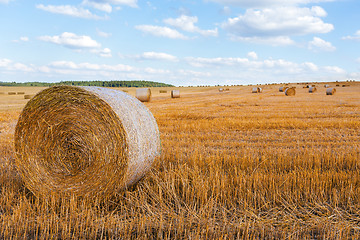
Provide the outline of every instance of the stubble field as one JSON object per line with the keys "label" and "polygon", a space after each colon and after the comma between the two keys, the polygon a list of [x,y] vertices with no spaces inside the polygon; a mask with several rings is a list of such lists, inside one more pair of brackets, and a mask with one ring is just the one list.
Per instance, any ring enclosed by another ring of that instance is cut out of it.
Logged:
{"label": "stubble field", "polygon": [[[255,94],[251,93],[252,86],[231,87],[229,92],[219,92],[217,88],[180,88],[182,98],[170,99],[170,88],[154,88],[152,101],[145,104],[155,116],[161,133],[162,153],[147,176],[134,187],[105,202],[90,202],[85,199],[38,199],[24,187],[14,165],[14,129],[21,110],[28,100],[23,99],[23,95],[6,95],[8,91],[35,93],[41,88],[0,88],[0,121],[0,238],[103,239],[244,239],[253,238],[278,239],[343,239],[360,237],[360,83],[352,82],[349,87],[338,87],[335,95],[327,96],[322,83],[317,85],[318,92],[310,94],[303,85],[295,84],[297,95],[289,97],[278,91],[279,85],[263,85],[263,93]],[[126,90],[134,96],[134,89]],[[167,94],[158,92],[167,89]]]}

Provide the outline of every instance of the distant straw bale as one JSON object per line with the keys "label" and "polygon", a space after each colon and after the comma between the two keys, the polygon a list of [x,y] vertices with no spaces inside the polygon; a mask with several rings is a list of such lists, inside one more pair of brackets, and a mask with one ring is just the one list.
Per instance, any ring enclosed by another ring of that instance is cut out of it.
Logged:
{"label": "distant straw bale", "polygon": [[167,90],[159,90],[159,93],[167,93]]}
{"label": "distant straw bale", "polygon": [[290,87],[292,88],[287,88],[285,91],[285,95],[288,96],[294,96],[296,93],[296,91],[294,87]]}
{"label": "distant straw bale", "polygon": [[144,176],[150,168],[155,157],[159,155],[161,150],[158,126],[151,112],[137,99],[121,91],[106,88],[92,87],[57,86],[43,90],[32,98],[26,105],[20,115],[15,131],[15,141],[16,163],[18,170],[28,189],[36,195],[41,197],[51,195],[68,197],[72,195],[91,198],[106,199],[113,196],[124,189],[134,184]]}
{"label": "distant straw bale", "polygon": [[180,98],[180,90],[172,90],[171,93],[171,98]]}
{"label": "distant straw bale", "polygon": [[258,93],[258,89],[259,88],[256,87],[252,88],[252,93]]}
{"label": "distant straw bale", "polygon": [[223,92],[225,90],[223,88],[219,88],[219,92]]}
{"label": "distant straw bale", "polygon": [[309,93],[315,93],[317,90],[317,88],[315,87],[310,87],[309,89]]}
{"label": "distant straw bale", "polygon": [[325,84],[324,86],[325,88],[329,88],[331,86],[329,84]]}
{"label": "distant straw bale", "polygon": [[326,95],[334,95],[336,93],[336,89],[334,88],[329,88],[327,89],[326,90]]}
{"label": "distant straw bale", "polygon": [[17,95],[24,95],[26,93],[24,92],[17,92]]}
{"label": "distant straw bale", "polygon": [[24,97],[24,99],[30,99],[35,95],[31,94],[25,94]]}
{"label": "distant straw bale", "polygon": [[260,87],[256,88],[258,89],[258,93],[262,93],[263,89]]}
{"label": "distant straw bale", "polygon": [[287,88],[290,88],[288,87],[284,86],[286,87],[281,87],[279,88],[279,92],[285,92]]}
{"label": "distant straw bale", "polygon": [[228,88],[226,88],[225,91],[230,91],[230,89]]}
{"label": "distant straw bale", "polygon": [[16,92],[8,92],[8,95],[16,95]]}
{"label": "distant straw bale", "polygon": [[142,102],[149,102],[151,99],[151,90],[148,88],[138,88],[140,89],[136,89],[136,98]]}

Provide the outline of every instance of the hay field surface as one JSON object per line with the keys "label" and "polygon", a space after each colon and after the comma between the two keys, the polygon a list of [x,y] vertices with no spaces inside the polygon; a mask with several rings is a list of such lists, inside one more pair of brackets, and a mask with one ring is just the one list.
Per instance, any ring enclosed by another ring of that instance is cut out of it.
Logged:
{"label": "hay field surface", "polygon": [[[131,189],[106,202],[92,202],[76,199],[38,199],[25,188],[13,165],[14,157],[13,136],[16,122],[22,108],[28,100],[19,95],[0,94],[0,238],[34,238],[85,239],[89,238],[156,239],[240,239],[255,238],[278,239],[335,239],[360,238],[360,82],[351,82],[349,87],[338,87],[335,95],[325,95],[324,83],[316,85],[318,92],[310,93],[301,84],[292,84],[297,87],[295,96],[287,96],[277,89],[282,85],[262,85],[263,93],[251,93],[252,86],[229,87],[229,92],[219,92],[218,87],[180,88],[181,99],[170,99],[171,88],[153,88],[153,100],[145,104],[152,112],[157,120],[161,135],[162,153],[147,176]],[[26,95],[41,90],[36,88],[22,88]],[[123,89],[134,95],[135,89]],[[0,87],[0,92],[9,91]],[[168,93],[158,93],[164,89]],[[329,83],[332,88],[336,83]]]}

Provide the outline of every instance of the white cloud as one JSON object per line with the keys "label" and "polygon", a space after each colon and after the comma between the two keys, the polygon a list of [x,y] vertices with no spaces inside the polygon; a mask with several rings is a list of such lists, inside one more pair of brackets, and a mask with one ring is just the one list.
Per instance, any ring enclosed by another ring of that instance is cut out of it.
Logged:
{"label": "white cloud", "polygon": [[244,15],[240,15],[234,18],[229,18],[226,23],[221,24],[223,28],[228,31],[234,40],[249,41],[256,41],[261,42],[263,38],[265,42],[278,38],[277,40],[281,40],[279,44],[293,44],[293,43],[289,36],[296,35],[302,35],[318,33],[326,33],[332,31],[334,28],[332,24],[324,23],[320,18],[321,16],[325,16],[326,12],[320,7],[305,8],[293,7],[278,7],[276,8],[268,8],[259,10],[251,9],[247,9]]}
{"label": "white cloud", "polygon": [[258,59],[258,57],[256,53],[257,52],[251,51],[253,52],[250,52],[246,55],[250,58],[256,60]]}
{"label": "white cloud", "polygon": [[12,41],[15,42],[17,43],[20,42],[28,42],[29,40],[29,38],[25,36],[20,37],[19,39],[15,40]]}
{"label": "white cloud", "polygon": [[28,65],[22,63],[14,62],[12,60],[3,58],[5,59],[0,59],[0,69],[3,69],[7,71],[11,71],[18,72],[16,71],[27,72],[34,72],[34,68],[32,66],[28,66]]}
{"label": "white cloud", "polygon": [[230,39],[234,41],[240,41],[253,43],[270,45],[273,46],[281,46],[294,45],[295,43],[291,38],[286,36],[270,37],[243,37],[232,35],[230,35]]}
{"label": "white cloud", "polygon": [[142,60],[160,60],[171,61],[175,62],[178,61],[177,57],[174,56],[166,53],[156,52],[144,52],[143,54],[136,57],[137,59]]}
{"label": "white cloud", "polygon": [[61,5],[57,6],[53,5],[48,5],[46,6],[42,4],[38,4],[37,6],[36,4],[36,8],[53,13],[66,15],[70,16],[75,17],[90,19],[94,19],[98,20],[101,19],[105,19],[90,12],[89,10],[73,6],[69,5]]}
{"label": "white cloud", "polygon": [[173,19],[175,18],[169,18],[164,20],[164,24],[165,23],[171,26],[182,30],[185,31],[193,33],[198,33],[205,36],[218,36],[218,32],[217,28],[216,28],[212,30],[203,30],[196,26],[194,24],[198,22],[198,17],[194,16],[181,15],[180,17]]}
{"label": "white cloud", "polygon": [[360,30],[359,30],[352,36],[348,36],[341,38],[344,40],[355,40],[360,41]]}
{"label": "white cloud", "polygon": [[129,6],[134,8],[138,7],[137,4],[137,0],[84,0],[83,3],[84,4],[90,5],[93,7],[103,11],[110,12],[111,12],[111,4],[114,5],[124,5]]}
{"label": "white cloud", "polygon": [[0,3],[4,4],[8,4],[11,0],[0,0]]}
{"label": "white cloud", "polygon": [[49,42],[66,47],[72,49],[81,51],[86,49],[93,53],[97,54],[102,57],[112,57],[111,50],[108,48],[101,49],[101,44],[94,40],[89,36],[83,35],[80,36],[73,33],[67,32],[65,32],[58,36],[40,36],[39,39],[40,40],[47,42]]}
{"label": "white cloud", "polygon": [[135,28],[145,33],[146,33],[159,37],[165,37],[173,39],[187,39],[189,38],[185,36],[176,30],[172,29],[168,27],[164,27],[151,25],[136,25]]}
{"label": "white cloud", "polygon": [[83,48],[97,48],[101,47],[101,45],[90,37],[85,35],[79,36],[73,33],[67,32],[65,32],[58,36],[43,36],[39,37],[40,40],[53,43],[64,46],[70,48],[76,49]]}
{"label": "white cloud", "polygon": [[113,35],[110,33],[105,32],[101,31],[98,29],[96,29],[98,35],[102,37],[107,38],[111,36]]}
{"label": "white cloud", "polygon": [[263,8],[279,6],[292,6],[300,4],[316,3],[323,2],[330,2],[335,0],[282,0],[204,0],[206,1],[215,2],[219,3],[223,5],[229,5],[238,6],[246,8]]}
{"label": "white cloud", "polygon": [[101,11],[108,12],[106,13],[111,13],[112,11],[112,7],[109,3],[105,2],[94,1],[88,0],[83,0],[82,5],[84,5],[92,7]]}
{"label": "white cloud", "polygon": [[309,44],[308,48],[311,50],[318,51],[316,50],[327,51],[334,51],[337,49],[331,43],[324,40],[320,38],[316,37],[314,37],[312,41],[309,42]]}

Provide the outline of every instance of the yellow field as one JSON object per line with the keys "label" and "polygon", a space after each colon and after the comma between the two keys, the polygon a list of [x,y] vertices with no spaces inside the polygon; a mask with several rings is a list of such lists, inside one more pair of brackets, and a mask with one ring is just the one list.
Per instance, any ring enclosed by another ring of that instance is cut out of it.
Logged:
{"label": "yellow field", "polygon": [[[137,185],[108,202],[97,203],[74,199],[53,199],[46,201],[36,198],[24,186],[13,165],[14,158],[13,135],[17,119],[22,108],[28,100],[23,99],[23,95],[0,94],[0,238],[31,238],[92,239],[96,238],[145,239],[240,239],[244,238],[333,239],[360,238],[360,83],[351,82],[349,87],[338,87],[335,95],[327,96],[323,84],[317,84],[318,91],[310,94],[302,85],[296,84],[296,95],[289,97],[278,91],[279,85],[263,85],[263,93],[251,94],[252,86],[230,87],[230,91],[219,93],[218,87],[204,88],[180,88],[182,98],[170,99],[170,88],[154,88],[152,101],[145,104],[152,112],[157,120],[161,134],[162,154],[156,161],[150,173]],[[36,93],[40,88],[0,88],[0,93],[10,91]],[[133,95],[134,89],[123,89]],[[167,89],[167,94],[158,92]]]}

